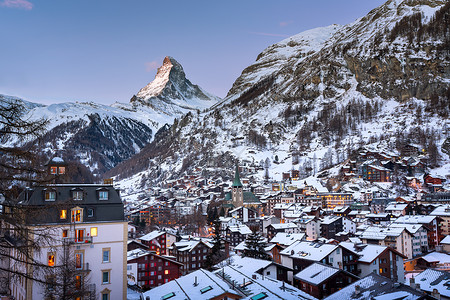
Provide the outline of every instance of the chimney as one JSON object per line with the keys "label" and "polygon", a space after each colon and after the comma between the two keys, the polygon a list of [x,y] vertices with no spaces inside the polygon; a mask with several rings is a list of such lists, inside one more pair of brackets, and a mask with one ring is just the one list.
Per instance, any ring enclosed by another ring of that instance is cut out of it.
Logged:
{"label": "chimney", "polygon": [[197,286],[198,284],[197,280],[197,276],[195,276],[194,286]]}
{"label": "chimney", "polygon": [[413,277],[411,278],[410,279],[410,286],[411,288],[415,288],[415,278]]}
{"label": "chimney", "polygon": [[420,284],[416,283],[415,285],[415,289],[420,291],[421,289],[420,288]]}
{"label": "chimney", "polygon": [[439,300],[441,299],[439,291],[437,289],[433,289],[432,294],[431,293],[432,297],[433,297]]}
{"label": "chimney", "polygon": [[355,291],[354,296],[355,298],[360,296],[361,292],[361,287],[359,285],[355,285]]}

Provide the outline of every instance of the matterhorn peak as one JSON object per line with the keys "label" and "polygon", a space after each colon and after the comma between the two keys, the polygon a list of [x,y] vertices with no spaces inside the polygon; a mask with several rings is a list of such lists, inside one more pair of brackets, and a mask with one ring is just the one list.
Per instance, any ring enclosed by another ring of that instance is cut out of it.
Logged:
{"label": "matterhorn peak", "polygon": [[187,78],[182,66],[173,57],[165,56],[162,66],[158,70],[153,81],[139,91],[130,101],[134,104],[139,103],[150,106],[159,111],[170,115],[184,113],[190,110],[203,110],[217,103],[221,99],[206,92],[198,86],[191,83]]}

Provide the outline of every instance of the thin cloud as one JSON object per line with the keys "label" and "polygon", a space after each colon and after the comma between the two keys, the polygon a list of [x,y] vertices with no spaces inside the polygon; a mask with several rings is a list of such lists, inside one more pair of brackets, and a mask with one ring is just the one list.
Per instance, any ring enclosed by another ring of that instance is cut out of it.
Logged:
{"label": "thin cloud", "polygon": [[1,7],[14,8],[27,10],[31,10],[33,8],[33,4],[30,2],[26,0],[3,0],[0,4]]}
{"label": "thin cloud", "polygon": [[149,72],[157,69],[160,65],[157,61],[152,61],[150,62],[145,62],[146,71]]}
{"label": "thin cloud", "polygon": [[281,34],[270,33],[260,32],[248,32],[251,34],[264,36],[281,37],[289,37],[289,35]]}
{"label": "thin cloud", "polygon": [[283,21],[279,23],[280,28],[281,27],[285,27],[293,23],[293,21]]}

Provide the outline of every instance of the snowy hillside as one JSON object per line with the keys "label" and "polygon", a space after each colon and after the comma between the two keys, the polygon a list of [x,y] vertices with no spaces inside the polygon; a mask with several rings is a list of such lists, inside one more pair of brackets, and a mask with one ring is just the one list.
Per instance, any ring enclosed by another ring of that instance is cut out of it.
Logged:
{"label": "snowy hillside", "polygon": [[423,1],[391,0],[347,26],[336,25],[310,30],[270,46],[259,55],[255,63],[244,70],[231,89],[224,101],[200,115],[189,114],[160,135],[137,156],[108,174],[130,177],[139,172],[141,176],[135,176],[135,182],[153,184],[165,178],[177,176],[198,166],[204,167],[206,173],[229,172],[235,163],[258,167],[259,172],[253,176],[264,177],[268,168],[269,177],[280,181],[283,172],[299,169],[303,176],[334,176],[340,168],[333,168],[322,175],[318,172],[343,162],[364,146],[374,147],[396,152],[401,145],[412,143],[418,144],[425,149],[428,171],[444,176],[450,174],[450,161],[448,152],[450,125],[449,121],[450,71],[447,47],[450,33],[440,28],[448,16],[450,7],[446,1],[434,0]]}

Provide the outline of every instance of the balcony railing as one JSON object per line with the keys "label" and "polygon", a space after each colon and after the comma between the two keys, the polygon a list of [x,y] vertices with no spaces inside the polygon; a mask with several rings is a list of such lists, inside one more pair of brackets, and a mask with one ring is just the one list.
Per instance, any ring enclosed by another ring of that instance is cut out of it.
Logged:
{"label": "balcony railing", "polygon": [[91,270],[89,266],[89,263],[84,263],[80,265],[75,265],[75,271],[79,271],[90,272]]}
{"label": "balcony railing", "polygon": [[91,244],[93,241],[92,237],[87,237],[87,236],[85,237],[79,237],[77,238],[67,237],[63,239],[64,242],[70,244]]}

